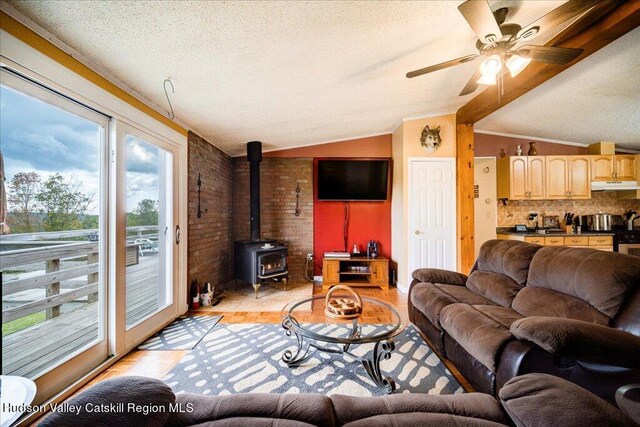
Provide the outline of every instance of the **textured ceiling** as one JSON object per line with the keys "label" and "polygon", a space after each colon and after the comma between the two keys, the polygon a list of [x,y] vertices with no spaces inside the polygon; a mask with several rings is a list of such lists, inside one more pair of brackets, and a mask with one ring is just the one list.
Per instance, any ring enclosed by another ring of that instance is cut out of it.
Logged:
{"label": "textured ceiling", "polygon": [[[402,2],[331,2],[83,1],[10,1],[16,9],[155,104],[167,106],[161,83],[169,76],[176,87],[171,98],[177,119],[232,155],[242,153],[245,141],[260,139],[267,150],[307,145],[361,136],[391,132],[403,118],[452,113],[474,96],[458,97],[459,93],[477,65],[478,60],[414,79],[406,79],[404,75],[408,71],[475,52],[475,36],[457,9],[458,1]],[[492,9],[508,6],[511,11],[506,22],[530,23],[557,6],[563,1],[490,1]],[[555,105],[542,107],[559,114],[566,112]],[[603,97],[607,96],[606,87],[599,87]],[[547,127],[544,122],[537,121],[538,129]],[[496,127],[487,119],[487,129]],[[570,125],[585,126],[583,120]],[[599,112],[596,105],[589,112]]]}
{"label": "textured ceiling", "polygon": [[599,141],[614,141],[618,147],[636,150],[640,149],[640,27],[636,29],[507,105],[476,124],[475,129],[513,134],[532,136],[587,144]]}

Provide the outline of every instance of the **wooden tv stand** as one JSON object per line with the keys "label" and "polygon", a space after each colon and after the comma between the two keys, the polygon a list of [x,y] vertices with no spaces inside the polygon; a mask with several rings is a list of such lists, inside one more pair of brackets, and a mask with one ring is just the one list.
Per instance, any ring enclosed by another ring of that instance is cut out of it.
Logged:
{"label": "wooden tv stand", "polygon": [[333,286],[341,284],[353,287],[379,287],[384,290],[388,290],[389,286],[388,269],[388,259],[381,257],[374,258],[368,257],[352,257],[348,258],[323,258],[323,290],[326,290]]}

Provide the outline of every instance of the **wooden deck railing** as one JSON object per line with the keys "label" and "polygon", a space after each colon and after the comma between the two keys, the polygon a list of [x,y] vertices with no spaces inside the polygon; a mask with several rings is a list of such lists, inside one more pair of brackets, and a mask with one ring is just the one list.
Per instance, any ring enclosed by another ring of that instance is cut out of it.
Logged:
{"label": "wooden deck railing", "polygon": [[[62,305],[85,297],[88,303],[97,301],[98,296],[99,276],[98,241],[52,241],[52,239],[88,238],[93,235],[97,236],[98,230],[77,230],[53,232],[15,234],[0,236],[0,246],[16,247],[40,244],[45,246],[8,250],[0,250],[0,270],[4,272],[8,270],[19,270],[26,265],[44,263],[44,273],[36,276],[7,280],[6,274],[3,274],[2,295],[3,303],[6,303],[7,296],[20,292],[45,288],[45,297],[34,296],[35,299],[13,307],[2,308],[2,324],[45,310],[47,320],[59,316]],[[128,238],[147,238],[154,235],[147,233],[158,230],[156,226],[127,227]],[[86,284],[60,294],[62,282],[76,279],[86,277]],[[138,264],[138,244],[127,244],[127,265]],[[62,268],[62,261],[86,258],[86,265],[75,265],[69,268]]]}
{"label": "wooden deck railing", "polygon": [[[46,310],[46,319],[57,317],[60,313],[60,305],[87,296],[93,301],[97,300],[98,284],[98,242],[78,242],[31,249],[22,249],[0,252],[0,270],[5,270],[29,264],[42,262],[46,263],[46,273],[37,276],[3,282],[2,291],[3,299],[8,295],[27,290],[46,287],[46,297],[2,310],[2,324],[31,314]],[[60,285],[62,281],[73,279],[87,275],[87,284],[67,292],[60,294]],[[60,270],[61,260],[87,257],[87,265]]]}

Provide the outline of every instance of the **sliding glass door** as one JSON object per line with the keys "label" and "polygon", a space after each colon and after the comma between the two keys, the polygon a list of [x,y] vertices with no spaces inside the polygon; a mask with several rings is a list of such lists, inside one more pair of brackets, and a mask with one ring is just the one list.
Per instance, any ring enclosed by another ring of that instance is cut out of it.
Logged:
{"label": "sliding glass door", "polygon": [[0,83],[0,261],[2,299],[2,374],[26,377],[36,382],[38,391],[34,403],[42,403],[104,363],[112,355],[121,356],[179,315],[179,273],[179,240],[178,221],[180,214],[178,196],[184,189],[178,182],[179,173],[185,167],[186,150],[182,142],[168,140],[151,131],[116,118],[112,118],[3,66]]}
{"label": "sliding glass door", "polygon": [[3,68],[1,72],[0,157],[1,190],[0,195],[0,267],[2,271],[2,374],[22,376],[37,381],[39,396],[48,396],[84,374],[108,358],[106,308],[108,286],[107,261],[107,163],[109,118]]}
{"label": "sliding glass door", "polygon": [[178,157],[177,148],[149,134],[130,126],[121,125],[118,137],[122,166],[118,178],[122,181],[119,185],[123,192],[120,203],[118,227],[120,238],[117,248],[120,255],[116,257],[125,267],[120,268],[124,290],[124,316],[125,346],[137,342],[138,337],[147,335],[168,319],[175,315],[174,288],[176,273],[176,227],[175,220],[177,213],[175,176],[176,168],[174,163]]}

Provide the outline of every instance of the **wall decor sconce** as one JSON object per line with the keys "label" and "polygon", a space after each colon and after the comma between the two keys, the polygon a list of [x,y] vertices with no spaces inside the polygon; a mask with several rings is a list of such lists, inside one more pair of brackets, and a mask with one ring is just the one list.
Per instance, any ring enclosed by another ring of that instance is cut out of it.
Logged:
{"label": "wall decor sconce", "polygon": [[197,213],[197,218],[201,218],[203,214],[207,212],[208,208],[203,211],[202,212],[201,205],[201,185],[202,187],[201,176],[199,172],[197,183],[198,200]]}
{"label": "wall decor sconce", "polygon": [[300,214],[299,203],[299,201],[301,190],[299,183],[298,181],[295,191],[296,195],[296,204],[295,215],[297,218]]}

